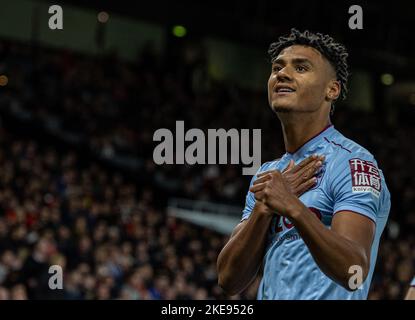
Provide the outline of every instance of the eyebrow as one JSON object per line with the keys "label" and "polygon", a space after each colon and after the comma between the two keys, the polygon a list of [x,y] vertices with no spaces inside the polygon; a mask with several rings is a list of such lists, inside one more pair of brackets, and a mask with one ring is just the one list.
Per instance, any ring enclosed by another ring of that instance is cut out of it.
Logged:
{"label": "eyebrow", "polygon": [[[311,66],[315,65],[308,59],[304,58],[294,58],[290,61],[294,64],[301,64],[305,63],[311,65]],[[278,58],[271,63],[273,64],[280,64],[285,65],[287,61],[281,58]]]}

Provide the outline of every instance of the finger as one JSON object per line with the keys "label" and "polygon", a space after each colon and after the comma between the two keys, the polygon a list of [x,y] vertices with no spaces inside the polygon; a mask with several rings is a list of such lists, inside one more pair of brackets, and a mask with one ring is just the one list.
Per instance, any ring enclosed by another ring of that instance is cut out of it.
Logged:
{"label": "finger", "polygon": [[263,191],[259,191],[255,193],[254,196],[257,201],[260,201],[265,203],[265,193]]}
{"label": "finger", "polygon": [[264,189],[265,188],[267,184],[265,183],[260,183],[256,185],[251,187],[249,190],[250,192],[255,193],[259,191]]}
{"label": "finger", "polygon": [[262,176],[254,181],[253,184],[254,185],[259,184],[257,183],[262,183],[271,179],[272,175],[271,174],[267,174],[267,175]]}
{"label": "finger", "polygon": [[293,168],[292,172],[295,173],[302,169],[303,169],[309,165],[314,162],[321,161],[322,163],[325,159],[325,156],[323,155],[318,155],[314,154],[305,159]]}
{"label": "finger", "polygon": [[313,154],[302,161],[292,169],[293,173],[298,172],[296,171],[300,170],[306,166],[310,163],[314,161],[317,161],[318,157],[316,154]]}
{"label": "finger", "polygon": [[313,178],[309,179],[303,183],[299,185],[299,187],[294,192],[297,197],[301,196],[301,195],[307,191],[315,185],[317,181],[317,178],[315,177],[311,177]]}
{"label": "finger", "polygon": [[309,163],[308,165],[296,172],[295,176],[296,174],[297,179],[300,178],[304,181],[312,177],[318,170],[321,166],[322,165],[322,161],[318,160],[317,161]]}
{"label": "finger", "polygon": [[279,171],[277,170],[267,170],[269,171],[264,171],[260,173],[257,174],[257,177],[262,177],[264,175],[273,173]]}
{"label": "finger", "polygon": [[284,173],[291,170],[295,165],[295,163],[293,159],[291,159],[289,163],[285,169],[283,170],[283,174]]}

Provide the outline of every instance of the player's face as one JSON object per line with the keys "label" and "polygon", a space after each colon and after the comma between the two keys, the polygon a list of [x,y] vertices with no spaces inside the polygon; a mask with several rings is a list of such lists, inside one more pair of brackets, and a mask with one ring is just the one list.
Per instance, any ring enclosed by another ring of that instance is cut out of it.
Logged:
{"label": "player's face", "polygon": [[311,47],[299,45],[293,45],[282,50],[278,57],[272,62],[272,71],[268,83],[268,98],[271,108],[276,112],[313,112],[326,105],[329,113],[329,103],[324,103],[327,99],[327,95],[330,90],[330,83],[333,79],[334,73],[329,63],[320,52]]}

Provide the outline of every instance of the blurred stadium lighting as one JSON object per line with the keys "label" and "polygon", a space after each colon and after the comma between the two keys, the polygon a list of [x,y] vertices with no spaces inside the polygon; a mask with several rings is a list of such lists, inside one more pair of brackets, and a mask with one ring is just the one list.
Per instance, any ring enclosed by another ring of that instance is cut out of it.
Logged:
{"label": "blurred stadium lighting", "polygon": [[187,33],[187,31],[185,27],[181,25],[175,25],[172,30],[173,35],[177,37],[184,37]]}
{"label": "blurred stadium lighting", "polygon": [[0,78],[0,86],[6,86],[8,83],[8,77],[5,75],[1,75]]}
{"label": "blurred stadium lighting", "polygon": [[97,18],[100,23],[107,23],[109,19],[109,14],[107,12],[103,11],[101,11],[100,13],[99,11]]}
{"label": "blurred stadium lighting", "polygon": [[394,78],[392,74],[386,73],[384,74],[382,74],[381,79],[382,84],[386,85],[387,86],[392,85],[394,82]]}

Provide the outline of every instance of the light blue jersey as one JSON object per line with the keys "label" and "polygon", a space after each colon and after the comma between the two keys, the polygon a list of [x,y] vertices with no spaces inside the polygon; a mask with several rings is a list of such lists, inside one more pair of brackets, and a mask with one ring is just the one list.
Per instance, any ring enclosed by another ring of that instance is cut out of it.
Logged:
{"label": "light blue jersey", "polygon": [[[390,195],[382,171],[377,167],[377,163],[372,154],[356,143],[345,137],[332,126],[330,126],[305,144],[293,154],[287,153],[280,159],[263,164],[257,173],[274,169],[282,171],[286,168],[292,158],[297,164],[312,154],[324,155],[325,159],[315,187],[302,194],[300,199],[311,211],[317,215],[326,227],[330,228],[333,216],[338,212],[346,210],[355,212],[365,216],[374,221],[376,225],[376,231],[371,251],[370,268],[367,278],[360,289],[352,292],[335,283],[322,272],[314,260],[308,248],[294,227],[288,219],[277,215],[273,218],[268,235],[268,242],[264,262],[263,276],[258,291],[257,298],[278,300],[283,299],[366,299],[370,285],[376,261],[380,238],[388,218],[390,207]],[[242,220],[248,219],[255,205],[254,194],[248,191],[245,207],[243,211]],[[256,180],[255,176],[251,180],[251,185]]]}
{"label": "light blue jersey", "polygon": [[414,278],[413,277],[412,281],[410,285],[411,287],[415,287],[415,275]]}

